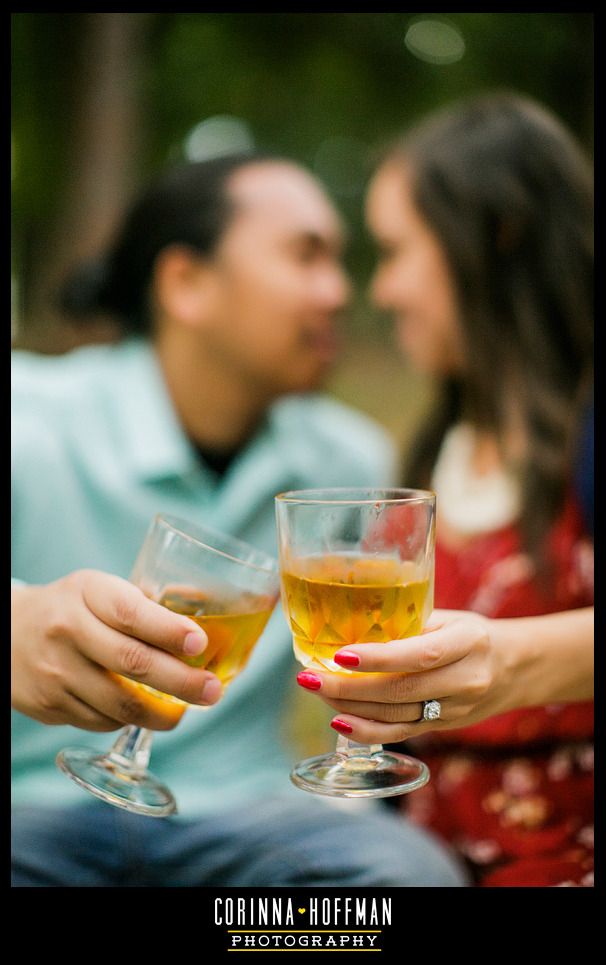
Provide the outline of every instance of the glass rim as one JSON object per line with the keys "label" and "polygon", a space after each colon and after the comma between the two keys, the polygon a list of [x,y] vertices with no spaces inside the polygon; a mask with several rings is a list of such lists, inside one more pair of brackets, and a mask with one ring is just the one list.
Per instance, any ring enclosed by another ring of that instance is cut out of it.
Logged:
{"label": "glass rim", "polygon": [[[264,552],[238,538],[214,529],[203,524],[193,523],[171,514],[157,513],[153,519],[153,525],[161,524],[176,533],[181,537],[194,544],[210,551],[231,561],[267,574],[278,576],[279,570],[278,561]],[[188,531],[189,527],[211,537],[216,536],[227,545],[233,544],[234,548],[240,547],[251,555],[257,558],[257,562],[244,559],[225,550],[217,548],[203,539]]]}
{"label": "glass rim", "polygon": [[[433,490],[393,487],[374,488],[370,487],[328,487],[315,489],[293,490],[280,493],[275,496],[275,501],[280,504],[323,505],[338,505],[345,506],[366,505],[411,504],[436,503],[436,494]],[[380,496],[381,493],[388,494],[400,494]],[[374,498],[368,494],[375,492]]]}

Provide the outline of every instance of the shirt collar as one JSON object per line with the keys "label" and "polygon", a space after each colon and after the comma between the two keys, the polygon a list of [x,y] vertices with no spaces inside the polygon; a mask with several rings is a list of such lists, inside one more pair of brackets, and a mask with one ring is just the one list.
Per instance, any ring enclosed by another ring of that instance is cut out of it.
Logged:
{"label": "shirt collar", "polygon": [[179,421],[167,388],[155,350],[147,339],[133,338],[120,344],[112,387],[112,398],[116,413],[116,429],[122,436],[123,450],[137,476],[145,480],[182,476],[200,468],[200,462]]}
{"label": "shirt collar", "polygon": [[[156,351],[149,340],[141,337],[127,339],[117,347],[116,364],[113,368],[111,390],[116,429],[122,436],[122,451],[130,461],[134,474],[146,481],[188,476],[196,480],[205,475],[209,484],[216,485],[217,478],[210,468],[205,467],[194,447],[184,432],[169,394]],[[290,413],[294,401],[278,401],[268,410],[255,435],[236,458],[222,482],[221,490],[234,509],[239,502],[246,503],[245,494],[255,488],[255,480],[272,478],[277,491],[296,487],[310,475],[309,454],[298,438],[300,412],[294,396],[296,412]],[[238,472],[231,472],[236,464]]]}

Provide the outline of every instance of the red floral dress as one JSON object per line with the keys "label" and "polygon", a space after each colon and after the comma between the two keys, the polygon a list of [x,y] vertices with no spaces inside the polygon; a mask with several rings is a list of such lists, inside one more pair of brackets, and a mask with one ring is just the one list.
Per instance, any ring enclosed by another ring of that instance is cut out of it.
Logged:
{"label": "red floral dress", "polygon": [[[413,822],[430,828],[449,842],[464,859],[477,886],[593,886],[593,701],[524,709],[493,717],[468,728],[430,733],[408,745],[429,765],[432,780],[422,789],[401,799],[399,805]],[[571,497],[550,536],[550,551],[556,568],[547,592],[535,578],[529,558],[521,551],[519,535],[514,525],[476,538],[455,553],[438,543],[436,551],[436,608],[473,610],[491,617],[533,616],[593,604],[593,545],[586,536],[578,507]]]}

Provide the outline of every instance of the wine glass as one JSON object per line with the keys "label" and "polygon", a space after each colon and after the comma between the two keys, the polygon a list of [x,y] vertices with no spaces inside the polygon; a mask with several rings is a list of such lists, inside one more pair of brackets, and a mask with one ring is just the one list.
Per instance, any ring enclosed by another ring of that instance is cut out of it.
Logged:
{"label": "wine glass", "polygon": [[[235,538],[167,515],[157,515],[152,522],[134,565],[130,579],[150,598],[177,613],[188,616],[204,629],[209,643],[202,655],[180,658],[191,666],[205,668],[216,674],[225,688],[244,667],[272,612],[279,594],[278,564],[270,556]],[[153,734],[150,730],[130,725],[122,730],[109,752],[105,754],[77,747],[63,749],[55,759],[59,768],[78,784],[109,803],[133,812],[160,817],[176,812],[177,808],[172,792],[147,771]],[[139,697],[174,721],[179,719],[189,705],[178,698],[124,677],[123,683],[136,690]]]}
{"label": "wine glass", "polygon": [[[304,667],[343,674],[352,673],[333,661],[335,652],[352,644],[385,642],[421,633],[433,607],[435,544],[435,493],[410,489],[351,489],[294,490],[277,495],[276,504],[282,603],[293,634],[295,656]],[[320,794],[339,797],[385,797],[411,792],[427,783],[430,771],[423,762],[403,754],[384,750],[381,744],[361,745],[339,735],[335,752],[300,761],[289,776],[296,786]]]}

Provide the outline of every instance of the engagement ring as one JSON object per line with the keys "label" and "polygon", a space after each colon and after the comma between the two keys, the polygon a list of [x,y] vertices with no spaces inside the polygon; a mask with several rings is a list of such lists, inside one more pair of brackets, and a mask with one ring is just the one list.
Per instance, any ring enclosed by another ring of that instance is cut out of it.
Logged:
{"label": "engagement ring", "polygon": [[422,719],[426,721],[439,720],[441,715],[441,703],[437,700],[434,699],[423,702],[423,714]]}

